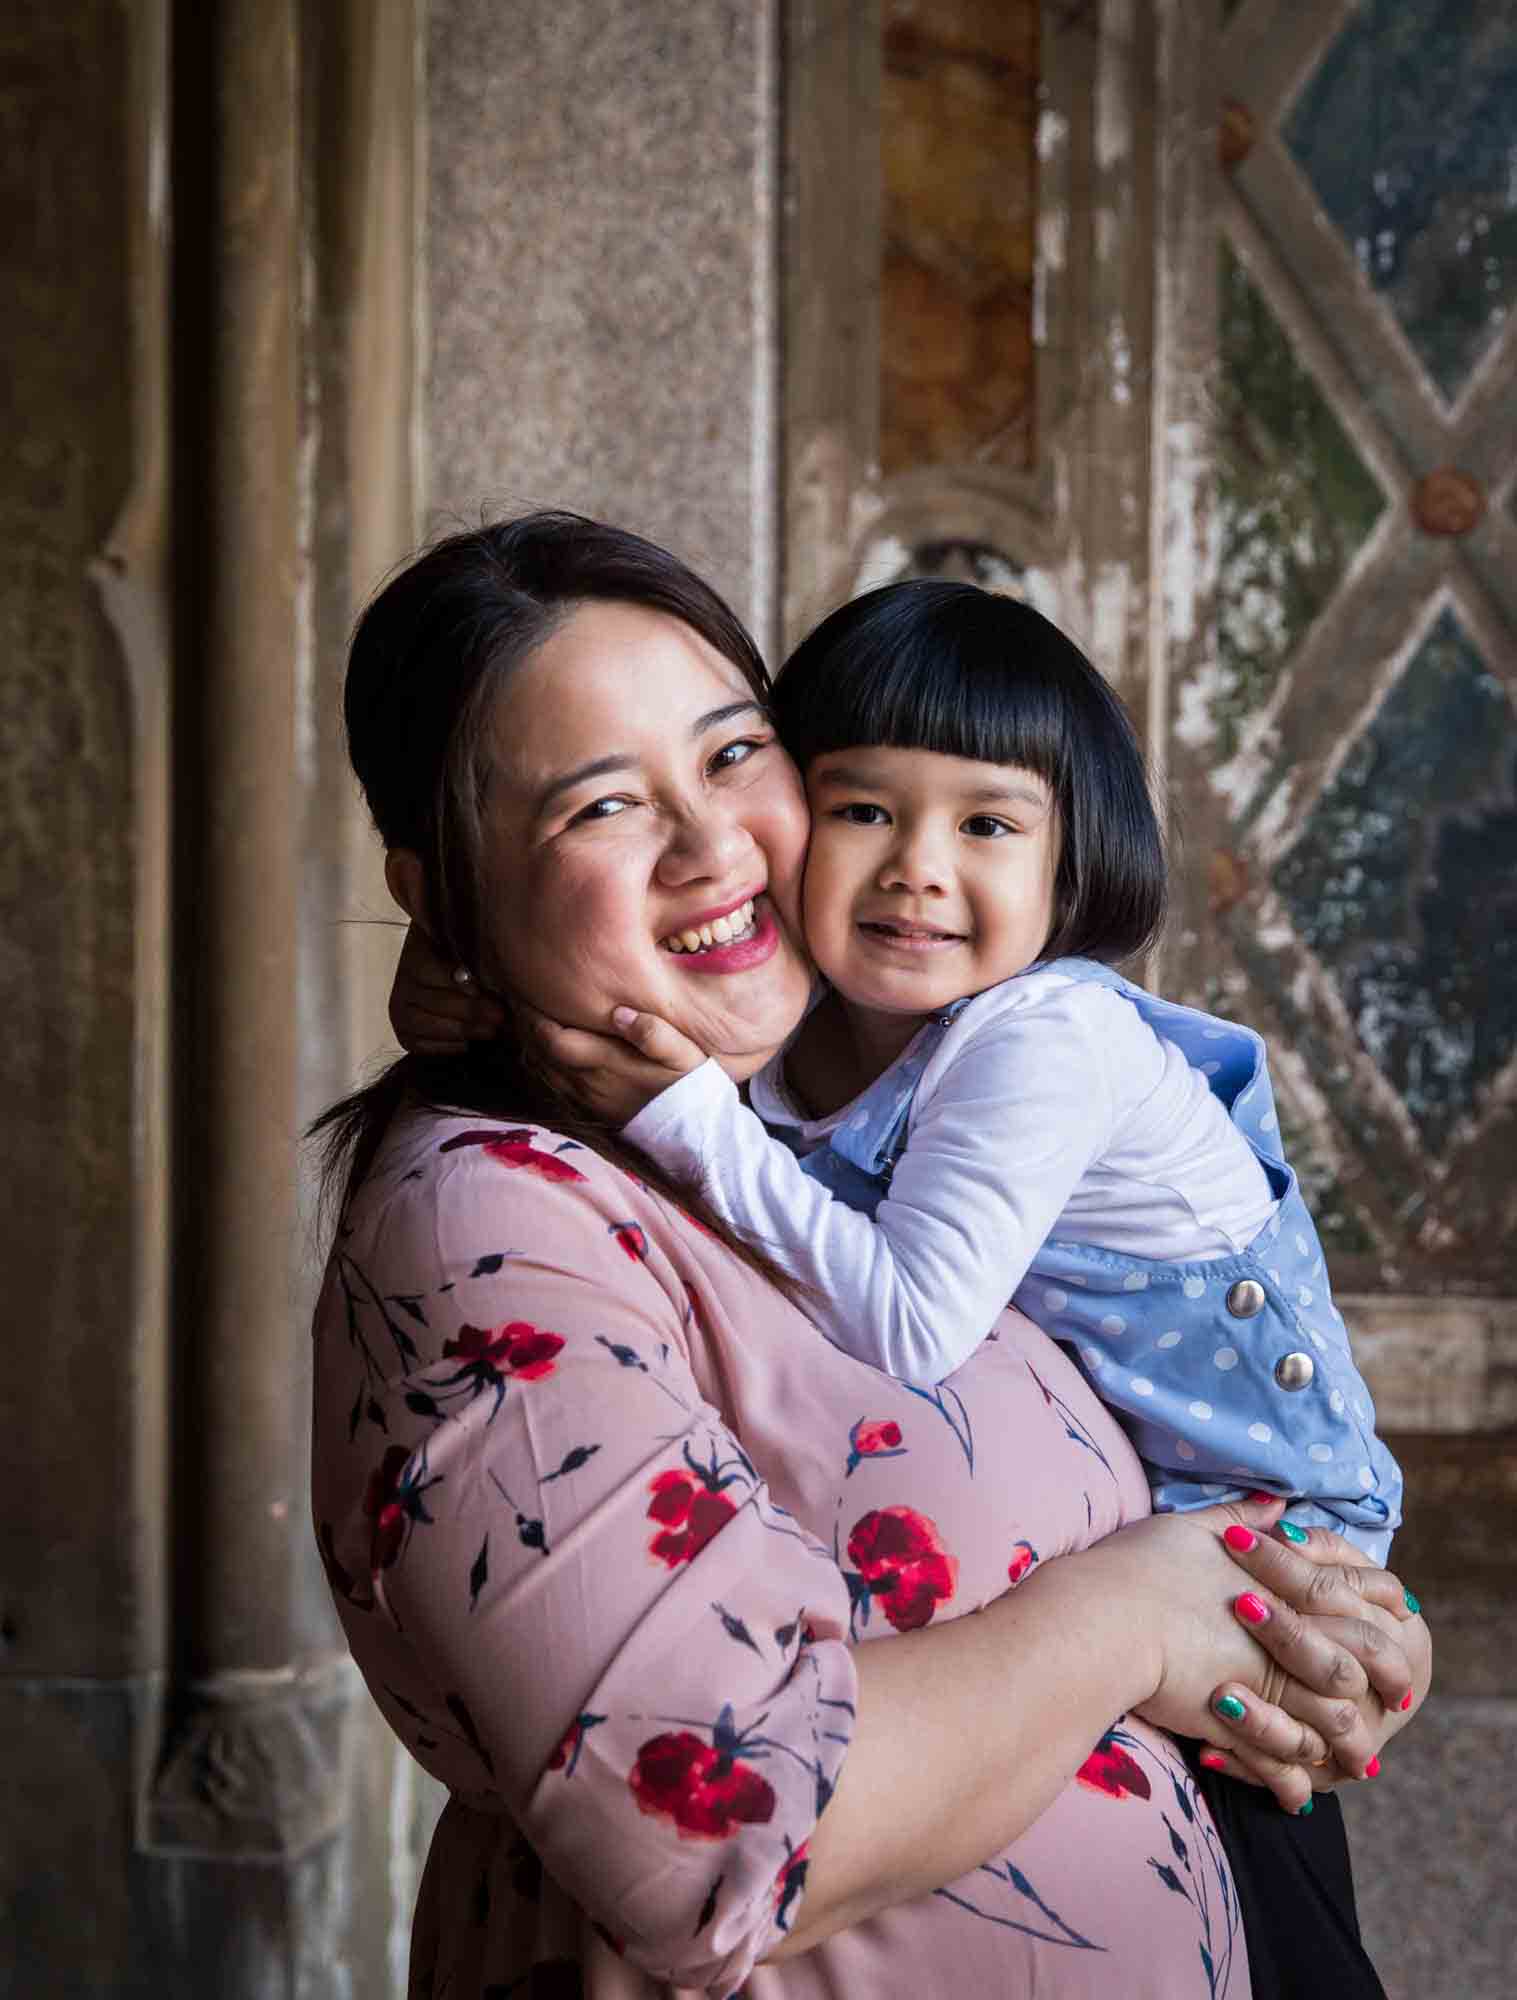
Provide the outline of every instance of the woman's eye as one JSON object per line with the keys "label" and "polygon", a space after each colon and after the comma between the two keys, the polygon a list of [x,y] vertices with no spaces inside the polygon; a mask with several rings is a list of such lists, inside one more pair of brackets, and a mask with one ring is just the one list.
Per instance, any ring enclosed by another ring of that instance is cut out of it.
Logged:
{"label": "woman's eye", "polygon": [[981,814],[972,816],[962,823],[962,830],[973,837],[991,839],[1012,833],[1016,830],[1010,823],[990,815]]}
{"label": "woman's eye", "polygon": [[847,823],[862,826],[874,826],[888,824],[889,816],[884,808],[871,802],[851,802],[837,809],[835,816]]}
{"label": "woman's eye", "polygon": [[572,815],[569,824],[592,823],[616,816],[629,807],[631,801],[622,796],[609,796],[593,801]]}
{"label": "woman's eye", "polygon": [[738,739],[722,746],[711,758],[708,767],[711,772],[719,772],[732,769],[746,762],[757,752],[765,748],[774,739],[765,737]]}

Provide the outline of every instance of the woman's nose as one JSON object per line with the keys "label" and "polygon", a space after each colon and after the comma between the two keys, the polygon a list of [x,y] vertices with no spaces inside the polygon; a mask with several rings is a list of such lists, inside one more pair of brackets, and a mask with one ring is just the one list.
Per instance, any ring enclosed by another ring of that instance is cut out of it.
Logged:
{"label": "woman's nose", "polygon": [[674,822],[657,868],[661,880],[671,886],[707,878],[720,878],[734,870],[752,844],[752,836],[739,819],[723,811],[708,808],[683,814]]}

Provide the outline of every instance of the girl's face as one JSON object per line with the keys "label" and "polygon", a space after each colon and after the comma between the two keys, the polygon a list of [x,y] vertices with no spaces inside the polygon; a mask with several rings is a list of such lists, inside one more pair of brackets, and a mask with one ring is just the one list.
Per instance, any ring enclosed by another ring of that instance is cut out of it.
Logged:
{"label": "girl's face", "polygon": [[923,1018],[1022,971],[1037,959],[1053,928],[1055,883],[1060,847],[1059,816],[1047,782],[1027,770],[917,749],[870,747],[832,751],[816,758],[806,774],[813,829],[802,890],[806,941],[818,966],[851,1010]]}
{"label": "girl's face", "polygon": [[803,1012],[812,980],[799,933],[798,888],[807,829],[804,796],[795,770],[740,670],[676,618],[628,603],[592,601],[575,610],[513,675],[497,716],[494,766],[486,805],[489,906],[497,915],[489,982],[567,1025],[608,1032],[611,1009],[619,1003],[657,1014],[718,1058],[736,1079],[750,1075],[785,1041]]}

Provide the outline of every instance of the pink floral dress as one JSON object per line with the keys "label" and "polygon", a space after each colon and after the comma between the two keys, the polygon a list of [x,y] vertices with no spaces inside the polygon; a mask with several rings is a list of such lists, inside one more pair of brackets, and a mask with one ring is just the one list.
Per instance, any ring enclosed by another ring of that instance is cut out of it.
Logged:
{"label": "pink floral dress", "polygon": [[375,1699],[403,1743],[452,1793],[434,1838],[414,1922],[411,2000],[618,2000],[691,1991],[761,2000],[918,2000],[923,1994],[1248,2000],[1247,1958],[1230,1875],[1207,1810],[1168,1739],[1131,1717],[1116,1717],[1066,1791],[1010,1850],[931,1896],[893,1909],[777,1966],[765,1965],[804,1901],[808,1841],[846,1759],[857,1691],[850,1646],[964,1614],[1148,1509],[1147,1483],[1127,1441],[1053,1343],[1014,1313],[951,1382],[923,1393],[853,1361],[689,1218],[596,1155],[547,1131],[416,1112],[398,1121],[338,1232],[315,1321],[314,1511],[317,1534],[349,1643]]}

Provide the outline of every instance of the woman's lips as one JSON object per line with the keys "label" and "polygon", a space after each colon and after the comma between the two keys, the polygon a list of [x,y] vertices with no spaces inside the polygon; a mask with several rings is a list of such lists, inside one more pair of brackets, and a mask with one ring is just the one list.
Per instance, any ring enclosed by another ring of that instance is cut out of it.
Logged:
{"label": "woman's lips", "polygon": [[670,953],[672,960],[681,970],[699,974],[726,975],[750,969],[763,963],[773,956],[779,946],[780,932],[772,911],[765,900],[755,904],[755,920],[752,928],[740,937],[726,944],[719,943],[695,952]]}

